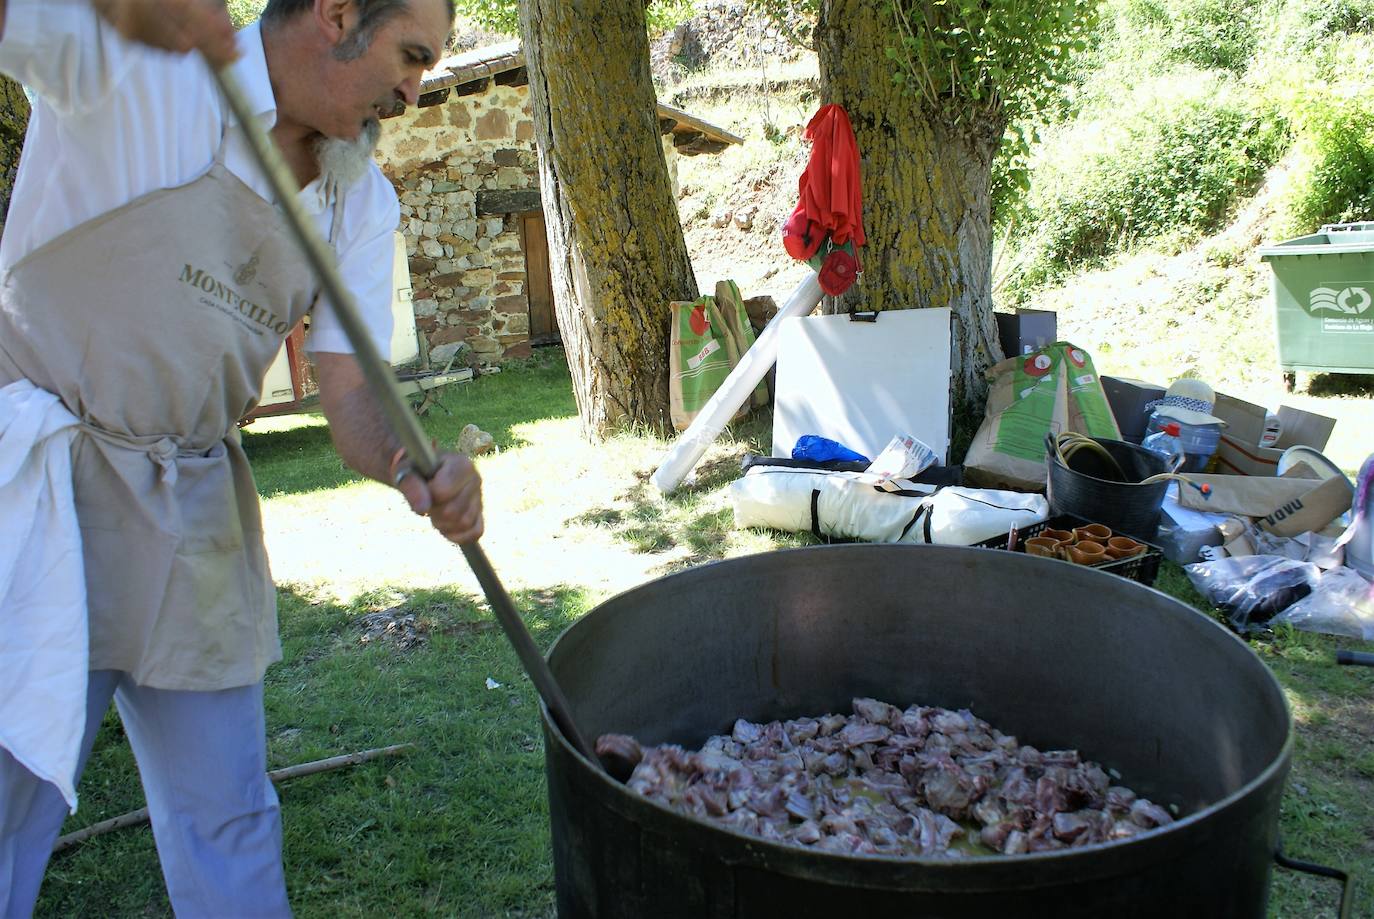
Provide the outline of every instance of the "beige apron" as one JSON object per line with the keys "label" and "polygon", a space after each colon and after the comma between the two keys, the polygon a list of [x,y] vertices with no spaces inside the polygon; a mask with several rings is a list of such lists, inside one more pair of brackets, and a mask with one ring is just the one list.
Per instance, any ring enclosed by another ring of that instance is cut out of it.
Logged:
{"label": "beige apron", "polygon": [[[265,373],[290,329],[310,308],[314,293],[313,276],[275,208],[223,167],[222,150],[207,173],[183,186],[151,193],[61,235],[16,263],[0,289],[0,386],[22,376],[57,395],[84,424],[73,448],[73,474],[89,598],[90,668],[127,671],[141,685],[166,689],[212,690],[254,684],[280,655],[275,596],[268,567],[255,486],[235,422],[257,402]],[[333,230],[342,222],[336,195]]]}

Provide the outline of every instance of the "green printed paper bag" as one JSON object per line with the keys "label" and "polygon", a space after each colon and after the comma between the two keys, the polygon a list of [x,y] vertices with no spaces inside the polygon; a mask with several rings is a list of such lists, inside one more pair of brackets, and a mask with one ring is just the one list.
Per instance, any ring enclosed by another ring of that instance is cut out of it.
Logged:
{"label": "green printed paper bag", "polygon": [[[739,353],[713,297],[703,296],[694,301],[675,301],[670,303],[671,322],[670,349],[670,407],[672,424],[677,431],[684,431],[720,386],[738,361]],[[732,420],[742,418],[748,411],[747,400]]]}
{"label": "green printed paper bag", "polygon": [[[732,367],[752,347],[755,341],[754,331],[738,287],[733,280],[719,281],[715,289],[715,301],[720,311],[722,319],[729,330],[735,346],[735,355],[732,361]],[[769,395],[767,383],[761,380],[754,390],[751,404],[755,407],[763,407],[769,403]]]}
{"label": "green printed paper bag", "polygon": [[987,371],[990,387],[985,416],[964,460],[966,479],[975,484],[992,487],[1038,490],[1045,487],[1047,476],[1045,434],[1075,431],[1095,437],[1120,439],[1120,432],[1088,353],[1066,342],[1058,342],[1029,354],[1008,358]]}

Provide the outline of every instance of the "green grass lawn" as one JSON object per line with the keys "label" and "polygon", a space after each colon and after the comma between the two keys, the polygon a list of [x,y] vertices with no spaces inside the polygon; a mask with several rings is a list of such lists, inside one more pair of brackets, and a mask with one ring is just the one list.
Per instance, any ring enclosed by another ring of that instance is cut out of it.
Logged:
{"label": "green grass lawn", "polygon": [[[344,471],[319,420],[294,418],[251,427],[244,439],[258,477],[279,596],[284,661],[269,669],[266,690],[270,760],[273,768],[389,744],[414,743],[407,755],[294,780],[281,786],[291,902],[299,916],[549,916],[554,898],[536,697],[456,550],[428,532],[391,491]],[[694,485],[662,500],[647,481],[666,445],[655,438],[624,436],[596,448],[581,441],[566,370],[557,351],[546,351],[524,365],[450,389],[424,423],[431,436],[450,442],[468,421],[493,434],[499,450],[480,459],[489,524],[484,546],[541,648],[606,596],[653,577],[701,562],[811,542],[811,537],[735,531],[725,491],[744,452],[767,452],[768,420],[746,422],[706,453]],[[1354,915],[1374,915],[1374,670],[1335,667],[1331,638],[1288,631],[1252,645],[1282,682],[1298,723],[1295,766],[1283,804],[1282,831],[1289,856],[1348,868],[1363,881]],[[53,859],[38,912],[41,916],[160,916],[169,914],[150,831],[145,826],[98,837]],[[68,831],[143,805],[134,765],[116,718],[104,724]],[[1308,919],[1334,915],[1335,884],[1277,871],[1270,915]],[[1188,603],[1200,602],[1180,569],[1167,565],[1157,586]],[[362,617],[383,612],[400,624],[394,635],[364,642]]]}

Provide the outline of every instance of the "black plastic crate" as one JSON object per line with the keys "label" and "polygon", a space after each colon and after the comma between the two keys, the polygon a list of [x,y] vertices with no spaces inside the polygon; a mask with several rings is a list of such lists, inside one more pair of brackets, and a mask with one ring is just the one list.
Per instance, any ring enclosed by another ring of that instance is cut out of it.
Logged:
{"label": "black plastic crate", "polygon": [[[1151,543],[1136,539],[1148,547],[1144,554],[1125,559],[1104,562],[1089,567],[1130,579],[1150,587],[1156,579],[1163,555],[1162,550]],[[1094,522],[1072,515],[1065,514],[1052,517],[1044,521],[1018,530],[1016,552],[1024,552],[1025,540],[1037,535],[1045,529],[1071,530],[1075,528],[1088,525]],[[1008,535],[1003,535],[974,544],[979,547],[1007,550]]]}

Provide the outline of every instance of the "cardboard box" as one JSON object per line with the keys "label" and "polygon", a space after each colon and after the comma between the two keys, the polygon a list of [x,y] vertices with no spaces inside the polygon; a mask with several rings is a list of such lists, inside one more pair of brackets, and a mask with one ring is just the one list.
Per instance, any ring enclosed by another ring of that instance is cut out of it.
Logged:
{"label": "cardboard box", "polygon": [[1013,314],[995,313],[999,337],[1004,353],[1008,357],[1027,354],[1054,343],[1057,339],[1057,316],[1053,311],[1019,309]]}
{"label": "cardboard box", "polygon": [[1239,444],[1258,446],[1264,432],[1265,423],[1268,412],[1267,408],[1218,392],[1212,414],[1224,421],[1223,435],[1228,436]]}
{"label": "cardboard box", "polygon": [[1325,447],[1335,426],[1335,419],[1281,405],[1277,414],[1282,428],[1275,447],[1259,447],[1258,443],[1263,433],[1266,410],[1259,406],[1219,393],[1213,414],[1227,422],[1216,451],[1218,471],[1225,474],[1276,476],[1278,460],[1289,446],[1304,445],[1319,451]]}
{"label": "cardboard box", "polygon": [[1350,483],[1342,477],[1334,477],[1322,481],[1307,494],[1280,507],[1257,521],[1259,527],[1279,536],[1292,537],[1311,531],[1320,531],[1351,508],[1353,497]]}
{"label": "cardboard box", "polygon": [[1101,381],[1109,403],[1121,432],[1122,440],[1135,444],[1141,444],[1150,417],[1145,407],[1151,402],[1161,399],[1166,391],[1164,387],[1138,380],[1102,375]]}

